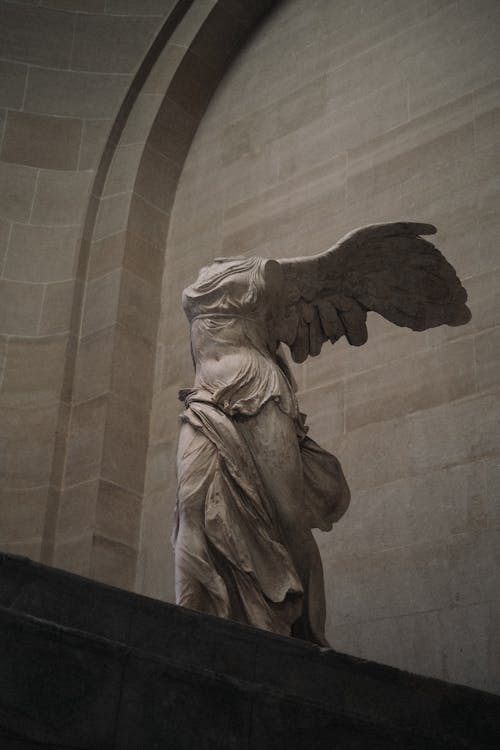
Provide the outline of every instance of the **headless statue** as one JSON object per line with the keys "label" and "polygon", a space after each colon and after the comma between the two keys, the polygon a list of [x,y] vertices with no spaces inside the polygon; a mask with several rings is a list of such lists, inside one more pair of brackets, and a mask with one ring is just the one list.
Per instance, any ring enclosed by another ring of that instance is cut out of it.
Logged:
{"label": "headless statue", "polygon": [[374,311],[397,325],[420,331],[443,324],[460,325],[470,320],[465,291],[450,264],[432,244],[420,236],[436,232],[432,224],[392,223],[365,227],[350,233],[328,251],[311,257],[274,260],[255,257],[219,258],[200,271],[197,281],[183,292],[183,305],[191,326],[191,345],[196,374],[194,388],[180,392],[185,405],[179,442],[176,527],[174,532],[177,604],[325,646],[325,602],[322,563],[311,529],[330,530],[347,510],[350,495],[339,461],[307,436],[307,428],[296,399],[294,382],[280,347],[287,344],[296,363],[320,353],[323,343],[345,337],[355,347],[367,342],[367,311]]}

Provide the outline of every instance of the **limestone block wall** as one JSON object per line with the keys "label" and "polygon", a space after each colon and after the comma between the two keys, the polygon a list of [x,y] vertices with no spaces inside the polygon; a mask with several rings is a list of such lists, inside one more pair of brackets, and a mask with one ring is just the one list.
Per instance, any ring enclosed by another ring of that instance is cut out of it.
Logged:
{"label": "limestone block wall", "polygon": [[[60,466],[54,465],[54,446],[68,428],[70,395],[67,360],[72,358],[80,328],[75,318],[83,293],[82,245],[91,192],[99,191],[95,178],[110,131],[140,63],[174,3],[164,0],[150,0],[145,3],[133,0],[38,0],[31,2],[0,2],[0,487],[0,547],[38,559],[44,542],[46,559],[53,560],[54,497],[60,490]],[[80,548],[71,543],[57,561],[63,564],[81,553],[82,513],[88,538],[94,512],[86,500],[83,504],[81,483],[89,479],[89,423],[94,420],[96,406],[88,403],[89,394],[80,389],[72,428],[79,432],[77,452],[65,458],[72,495],[63,521],[65,539],[80,537]],[[109,248],[106,257],[120,252],[120,232],[126,225],[131,186],[139,157],[140,140],[137,121],[115,156],[98,222],[99,239]],[[92,310],[83,323],[86,338],[104,326],[103,321],[113,303],[114,278],[104,262],[93,264],[90,273],[95,282]],[[81,376],[87,387],[94,373]],[[97,298],[95,289],[100,283],[101,297]]]}
{"label": "limestone block wall", "polygon": [[[159,519],[156,513],[158,501],[175,476],[175,465],[165,459],[161,396],[156,399],[156,372],[162,372],[164,342],[169,330],[158,324],[169,219],[179,177],[191,140],[212,94],[235,53],[275,0],[200,0],[112,0],[96,3],[56,3],[57,13],[38,1],[28,8],[23,3],[6,3],[0,40],[13,57],[27,55],[25,82],[32,80],[30,99],[23,96],[7,134],[16,147],[4,148],[3,211],[25,195],[12,177],[12,161],[32,163],[35,182],[45,183],[47,139],[38,138],[38,124],[25,109],[29,100],[47,109],[54,165],[40,204],[34,201],[27,219],[30,232],[23,246],[8,245],[6,270],[23,266],[34,287],[40,286],[42,308],[49,296],[47,259],[65,269],[66,308],[59,303],[59,327],[51,339],[43,326],[43,313],[30,335],[23,335],[21,355],[13,356],[18,339],[4,333],[8,356],[1,395],[7,416],[2,424],[0,547],[125,588],[141,587],[163,598],[170,589],[170,572],[161,567],[170,532],[171,508]],[[37,38],[52,21],[63,23],[57,41],[70,55],[61,68],[47,67],[43,77],[29,55],[45,43]],[[26,296],[13,298],[8,273],[0,293],[2,326],[26,314]],[[65,164],[61,155],[69,148],[68,134],[62,127],[68,111],[80,129],[77,163]],[[72,230],[72,248],[44,236],[45,223]],[[42,390],[50,408],[49,419],[32,425]],[[72,178],[86,176],[85,191],[71,193]],[[120,95],[111,100],[109,83],[121,83]],[[49,345],[57,341],[59,360]],[[86,127],[96,139],[85,141]]]}
{"label": "limestone block wall", "polygon": [[200,13],[190,14],[191,0],[162,3],[167,17],[159,17],[159,31],[147,53],[139,57],[140,64],[112,126],[99,165],[87,211],[78,264],[79,293],[74,296],[72,322],[73,345],[66,362],[67,391],[60,410],[52,468],[52,486],[45,521],[41,558],[46,562],[126,588],[134,588],[141,521],[144,464],[147,447],[147,426],[149,418],[157,309],[154,290],[161,273],[161,255],[127,230],[137,213],[134,189],[151,129],[170,82],[186,50],[190,28],[193,34],[201,22]]}
{"label": "limestone block wall", "polygon": [[[288,0],[269,18],[226,75],[199,128],[180,179],[168,237],[153,429],[161,436],[162,466],[173,465],[179,408],[174,394],[192,381],[187,328],[180,306],[180,292],[205,262],[221,254],[299,255],[322,251],[346,231],[368,222],[401,219],[436,222],[438,245],[455,266],[469,292],[473,321],[465,327],[416,333],[391,326],[373,315],[369,320],[369,344],[356,350],[343,341],[296,369],[300,404],[308,414],[312,436],[339,456],[352,489],[352,508],[331,534],[317,534],[326,570],[329,636],[334,648],[411,670],[496,691],[500,691],[500,500],[500,427],[498,403],[500,351],[498,209],[500,114],[500,5],[494,0],[394,0]],[[171,598],[171,554],[150,523],[143,526],[142,549],[161,549],[142,587]],[[174,505],[174,481],[164,478],[153,518],[164,518]]]}

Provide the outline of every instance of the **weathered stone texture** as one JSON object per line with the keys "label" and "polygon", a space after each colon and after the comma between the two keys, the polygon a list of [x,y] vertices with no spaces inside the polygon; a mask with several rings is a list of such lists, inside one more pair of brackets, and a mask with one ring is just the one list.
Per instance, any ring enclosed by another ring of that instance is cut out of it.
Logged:
{"label": "weathered stone texture", "polygon": [[19,335],[33,335],[37,333],[43,298],[43,288],[41,284],[33,284],[0,279],[0,330],[2,334]]}
{"label": "weathered stone texture", "polygon": [[84,306],[82,325],[82,334],[84,337],[96,331],[106,328],[115,323],[119,297],[121,273],[118,269],[97,278],[93,279],[87,284],[87,288]]}
{"label": "weathered stone texture", "polygon": [[37,170],[28,166],[5,163],[0,163],[0,213],[3,218],[15,222],[25,222],[29,219],[37,177]]}
{"label": "weathered stone texture", "polygon": [[[102,0],[55,0],[12,2],[0,1],[1,88],[0,101],[0,333],[10,337],[0,376],[0,401],[7,412],[2,429],[13,429],[2,455],[2,469],[8,487],[54,484],[49,494],[50,502],[45,525],[35,538],[22,512],[19,516],[19,532],[14,539],[17,551],[39,556],[41,536],[45,534],[44,555],[59,533],[58,563],[89,572],[95,500],[86,502],[87,524],[67,525],[69,507],[60,486],[93,479],[99,468],[106,410],[92,399],[102,397],[109,387],[113,340],[104,334],[116,323],[120,279],[113,295],[106,275],[120,268],[125,236],[116,239],[116,231],[125,229],[131,192],[142,147],[140,142],[119,153],[104,195],[126,194],[107,199],[97,214],[97,233],[91,246],[90,283],[86,294],[83,283],[86,272],[84,221],[87,214],[87,233],[102,180],[95,177],[109,134],[131,82],[173,3],[106,3]],[[87,300],[84,316],[84,338],[77,363],[83,367],[76,377],[74,395],[71,390],[82,298]],[[146,117],[133,135],[143,144],[149,127]],[[77,407],[70,419],[69,399],[75,395]],[[89,353],[102,357],[89,363]],[[149,108],[149,125],[154,116]]]}
{"label": "weathered stone texture", "polygon": [[0,159],[7,162],[22,164],[49,169],[72,170],[77,168],[82,126],[78,119],[72,118],[57,118],[50,115],[41,115],[24,112],[9,111],[6,122]]}
{"label": "weathered stone texture", "polygon": [[72,44],[73,18],[69,14],[41,8],[31,8],[12,3],[2,2],[0,6],[0,43],[3,58],[36,65],[57,68],[65,68],[69,66]]}
{"label": "weathered stone texture", "polygon": [[77,71],[108,72],[119,74],[133,73],[142,59],[158,28],[158,18],[143,17],[138,5],[137,14],[132,17],[101,15],[78,14],[76,18],[75,36],[72,54],[72,68]]}
{"label": "weathered stone texture", "polygon": [[88,119],[114,117],[130,83],[130,76],[119,76],[103,73],[99,75],[76,71],[61,71],[32,68],[29,75],[24,106],[28,112],[41,113],[65,117]]}

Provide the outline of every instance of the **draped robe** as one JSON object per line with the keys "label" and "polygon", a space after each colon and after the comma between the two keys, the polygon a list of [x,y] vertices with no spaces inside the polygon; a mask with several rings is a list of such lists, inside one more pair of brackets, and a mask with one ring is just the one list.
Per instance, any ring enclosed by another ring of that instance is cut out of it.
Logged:
{"label": "draped robe", "polygon": [[294,635],[326,646],[324,631],[325,609],[323,574],[319,553],[311,529],[329,530],[347,509],[350,494],[338,460],[308,437],[304,416],[300,413],[287,365],[278,352],[274,329],[279,289],[269,272],[267,260],[259,258],[220,259],[201,271],[197,281],[183,292],[183,305],[191,326],[191,344],[196,371],[194,388],[180,392],[184,403],[178,453],[178,490],[174,536],[177,604],[286,635]]}

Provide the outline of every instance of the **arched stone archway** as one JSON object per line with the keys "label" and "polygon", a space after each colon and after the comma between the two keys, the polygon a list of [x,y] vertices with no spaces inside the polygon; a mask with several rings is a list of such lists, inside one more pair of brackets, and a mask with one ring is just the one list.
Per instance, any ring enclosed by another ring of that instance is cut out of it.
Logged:
{"label": "arched stone archway", "polygon": [[[65,371],[65,388],[60,410],[43,544],[43,560],[132,590],[137,584],[141,526],[146,505],[153,503],[158,492],[171,492],[175,465],[163,450],[158,458],[154,439],[158,432],[158,416],[150,420],[160,406],[155,401],[155,374],[160,366],[168,331],[159,328],[162,291],[168,293],[162,285],[169,217],[182,167],[194,133],[212,95],[231,60],[274,2],[181,2],[176,3],[134,79],[109,136],[97,172],[87,212],[78,265],[78,276],[73,304],[72,327]],[[80,518],[74,520],[69,538],[62,517],[80,510]],[[168,545],[170,518],[162,518],[164,548]],[[149,549],[143,549],[140,577],[142,582]],[[160,462],[162,480],[158,486],[156,462]],[[172,591],[156,590],[154,594],[168,597]],[[129,189],[117,193],[116,183]],[[79,551],[71,558],[71,546]]]}

